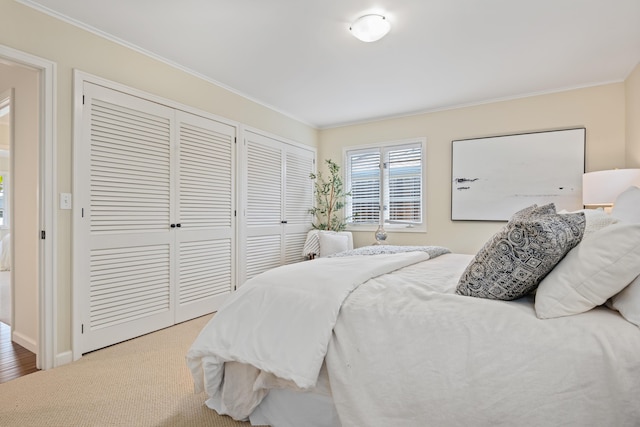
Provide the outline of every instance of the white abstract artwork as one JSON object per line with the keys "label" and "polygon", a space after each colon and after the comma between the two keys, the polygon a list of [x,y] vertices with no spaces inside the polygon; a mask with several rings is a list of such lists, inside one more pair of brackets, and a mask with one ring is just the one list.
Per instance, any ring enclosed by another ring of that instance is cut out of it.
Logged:
{"label": "white abstract artwork", "polygon": [[553,202],[558,210],[577,210],[582,208],[582,178],[585,166],[585,142],[586,130],[583,128],[452,141],[452,220],[506,221],[517,211],[533,204],[542,205]]}

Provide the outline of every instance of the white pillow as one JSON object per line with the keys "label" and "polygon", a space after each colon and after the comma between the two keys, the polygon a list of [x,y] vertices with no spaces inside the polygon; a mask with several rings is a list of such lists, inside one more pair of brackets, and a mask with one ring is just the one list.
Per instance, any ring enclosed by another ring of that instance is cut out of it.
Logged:
{"label": "white pillow", "polygon": [[640,188],[633,186],[631,186],[617,197],[612,210],[612,215],[622,221],[634,223],[640,223]]}
{"label": "white pillow", "polygon": [[340,235],[347,236],[348,240],[348,245],[347,249],[353,249],[353,240],[352,233],[348,231],[339,232],[322,230],[313,229],[308,232],[307,237],[303,249],[302,256],[307,257],[311,254],[315,254],[316,256],[320,256],[320,241],[318,236],[321,234],[327,234]]}
{"label": "white pillow", "polygon": [[608,304],[612,308],[618,310],[624,318],[630,322],[640,326],[640,276],[639,276],[619,293],[612,298]]}
{"label": "white pillow", "polygon": [[320,233],[318,237],[319,237],[320,249],[320,257],[326,257],[330,255],[348,250],[349,240],[348,236],[342,234],[324,233]]}
{"label": "white pillow", "polygon": [[562,214],[577,213],[582,212],[585,216],[585,230],[582,239],[588,238],[595,232],[609,225],[619,222],[619,220],[606,212],[601,208],[597,209],[584,209],[570,212],[565,210],[563,210],[557,213]]}
{"label": "white pillow", "polygon": [[540,282],[535,299],[535,310],[538,318],[551,318],[581,313],[603,303],[609,298],[618,293],[640,274],[640,223],[636,224],[620,222],[606,227],[593,233],[591,237],[583,241],[568,253],[562,261]]}

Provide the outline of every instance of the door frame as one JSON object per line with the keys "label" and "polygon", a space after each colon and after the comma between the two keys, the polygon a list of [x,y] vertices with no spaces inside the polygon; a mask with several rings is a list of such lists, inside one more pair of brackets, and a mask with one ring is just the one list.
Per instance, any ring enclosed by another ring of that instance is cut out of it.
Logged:
{"label": "door frame", "polygon": [[36,364],[39,369],[46,370],[66,362],[66,360],[58,361],[57,336],[57,258],[55,250],[57,214],[54,203],[57,188],[55,160],[56,146],[56,63],[0,44],[0,58],[31,68],[39,72],[39,150],[38,205],[38,222],[41,233],[45,233],[45,238],[40,240],[38,252],[38,327]]}

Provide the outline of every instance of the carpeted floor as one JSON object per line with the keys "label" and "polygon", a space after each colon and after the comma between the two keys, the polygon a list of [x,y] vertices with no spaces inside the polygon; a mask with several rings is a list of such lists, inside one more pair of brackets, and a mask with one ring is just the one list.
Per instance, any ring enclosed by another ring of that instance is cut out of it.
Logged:
{"label": "carpeted floor", "polygon": [[192,378],[186,366],[185,355],[197,335],[211,317],[209,315],[85,355],[79,361],[50,370],[37,372],[0,385],[0,426],[125,426],[129,427],[146,426],[168,427],[174,426],[246,427],[249,423],[235,421],[228,417],[218,415],[204,405],[205,394],[194,394]]}

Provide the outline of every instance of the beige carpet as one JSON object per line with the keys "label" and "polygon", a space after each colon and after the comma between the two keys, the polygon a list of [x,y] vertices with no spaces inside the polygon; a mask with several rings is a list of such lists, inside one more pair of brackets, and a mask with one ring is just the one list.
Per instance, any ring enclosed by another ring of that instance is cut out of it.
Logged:
{"label": "beige carpet", "polygon": [[209,315],[83,356],[79,361],[47,371],[41,371],[0,385],[0,426],[162,426],[187,426],[246,427],[249,423],[237,422],[226,416],[221,416],[204,406],[205,394],[194,394],[192,377],[186,367],[185,354],[201,329],[212,316]]}

